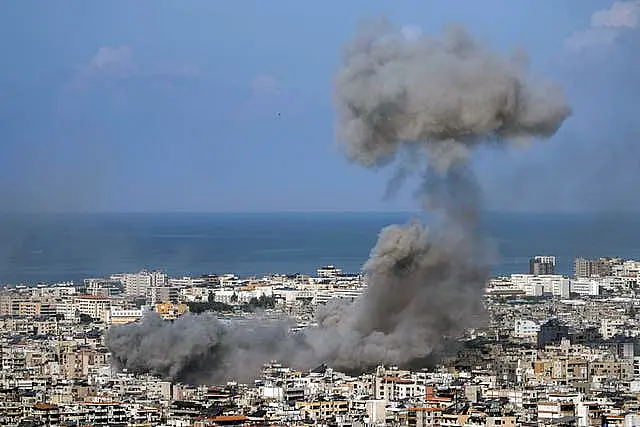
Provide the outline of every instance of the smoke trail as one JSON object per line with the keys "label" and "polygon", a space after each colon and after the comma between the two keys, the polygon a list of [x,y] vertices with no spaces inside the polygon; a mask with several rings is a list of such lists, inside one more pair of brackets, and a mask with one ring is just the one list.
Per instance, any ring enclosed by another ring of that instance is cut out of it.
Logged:
{"label": "smoke trail", "polygon": [[[445,229],[436,234],[417,222],[384,228],[364,268],[368,286],[363,296],[350,306],[332,303],[318,312],[318,325],[297,338],[283,332],[282,325],[268,324],[259,335],[239,335],[236,326],[228,325],[218,334],[219,324],[210,316],[188,316],[169,325],[157,322],[134,325],[114,331],[108,343],[116,359],[130,369],[186,378],[208,373],[216,377],[229,373],[230,365],[219,355],[232,354],[240,347],[254,364],[276,358],[300,368],[310,368],[323,361],[338,369],[361,370],[382,363],[410,364],[440,351],[446,337],[456,337],[483,317],[481,297],[488,272],[482,260],[483,247],[475,226],[482,195],[466,159],[480,143],[507,146],[510,139],[551,137],[571,113],[560,88],[528,75],[521,60],[504,59],[478,44],[461,27],[450,28],[442,39],[420,36],[406,37],[386,20],[361,27],[357,37],[345,46],[342,66],[335,80],[335,98],[337,114],[337,137],[351,160],[366,167],[380,167],[402,156],[401,172],[390,185],[394,189],[408,171],[422,171],[423,181],[415,194],[426,209],[439,211],[445,219]],[[175,353],[170,350],[180,342],[185,350]],[[128,357],[137,345],[137,354],[159,356]],[[180,329],[180,341],[171,337]]]}

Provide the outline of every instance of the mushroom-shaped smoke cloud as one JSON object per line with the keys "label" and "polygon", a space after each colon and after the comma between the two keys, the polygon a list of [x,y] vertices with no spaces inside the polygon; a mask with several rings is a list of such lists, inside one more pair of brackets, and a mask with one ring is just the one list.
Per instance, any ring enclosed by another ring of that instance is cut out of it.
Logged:
{"label": "mushroom-shaped smoke cloud", "polygon": [[236,376],[239,368],[252,373],[260,363],[276,358],[300,368],[311,368],[323,361],[339,369],[362,370],[380,363],[412,364],[440,351],[446,337],[456,337],[467,328],[478,325],[483,313],[481,298],[488,272],[481,258],[483,247],[475,222],[481,198],[476,182],[467,162],[468,154],[481,143],[507,146],[512,139],[552,137],[571,112],[560,88],[529,75],[521,56],[507,60],[473,40],[460,26],[448,29],[443,38],[416,35],[409,38],[386,20],[362,26],[356,37],[345,46],[343,60],[335,81],[335,99],[337,114],[337,137],[351,160],[366,167],[376,167],[392,162],[400,152],[409,152],[407,168],[421,167],[424,179],[417,193],[425,208],[439,210],[447,221],[445,229],[433,234],[418,222],[384,228],[364,268],[368,285],[364,294],[351,305],[331,304],[318,310],[318,326],[296,336],[287,333],[286,325],[264,319],[224,324],[211,315],[186,315],[172,323],[146,319],[139,323],[111,329],[107,342],[117,363],[136,372],[150,372],[170,378],[208,380]]}

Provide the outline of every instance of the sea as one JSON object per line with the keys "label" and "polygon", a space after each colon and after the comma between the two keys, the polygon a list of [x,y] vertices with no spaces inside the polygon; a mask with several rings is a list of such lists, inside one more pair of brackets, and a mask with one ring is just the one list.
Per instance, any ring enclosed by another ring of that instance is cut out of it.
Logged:
{"label": "sea", "polygon": [[[164,271],[172,276],[233,273],[241,277],[258,276],[269,273],[312,274],[319,266],[334,265],[346,272],[359,272],[376,242],[380,229],[387,225],[406,222],[413,217],[412,213],[297,213],[140,214],[9,214],[0,216],[0,284],[57,283],[144,269]],[[493,254],[491,268],[494,275],[528,272],[528,260],[534,255],[555,255],[557,259],[557,273],[572,274],[573,260],[579,256],[589,257],[612,256],[640,259],[640,216],[635,214],[540,214],[482,213],[481,218],[481,232]]]}

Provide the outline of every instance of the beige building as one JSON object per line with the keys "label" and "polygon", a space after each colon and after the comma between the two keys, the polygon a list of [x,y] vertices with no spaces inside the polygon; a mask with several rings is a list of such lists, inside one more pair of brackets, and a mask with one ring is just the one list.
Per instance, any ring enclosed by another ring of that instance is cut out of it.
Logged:
{"label": "beige building", "polygon": [[124,309],[120,307],[111,307],[110,310],[108,323],[114,325],[120,325],[134,322],[142,318],[144,313],[144,309]]}
{"label": "beige building", "polygon": [[188,306],[185,304],[162,303],[155,305],[155,310],[161,315],[163,319],[168,320],[173,320],[185,313],[189,310]]}
{"label": "beige building", "polygon": [[111,303],[111,299],[107,297],[103,297],[91,295],[83,295],[74,297],[73,306],[75,312],[89,316],[94,319],[107,323],[109,319],[109,314]]}
{"label": "beige building", "polygon": [[334,417],[345,415],[349,412],[349,402],[346,400],[322,400],[318,401],[314,401],[296,402],[296,407],[300,412],[301,416],[306,419],[319,420],[323,420]]}

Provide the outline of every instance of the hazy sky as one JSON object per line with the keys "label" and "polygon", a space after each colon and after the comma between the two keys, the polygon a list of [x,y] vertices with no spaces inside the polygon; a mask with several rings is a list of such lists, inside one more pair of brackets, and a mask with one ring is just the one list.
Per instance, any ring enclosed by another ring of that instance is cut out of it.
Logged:
{"label": "hazy sky", "polygon": [[418,1],[150,1],[5,1],[0,8],[0,47],[6,63],[0,70],[0,208],[76,211],[263,211],[286,210],[402,210],[412,208],[410,186],[391,201],[383,200],[385,184],[394,170],[372,171],[347,163],[333,139],[332,78],[339,64],[340,46],[353,35],[359,20],[387,15],[396,24],[420,28],[423,34],[438,33],[447,23],[462,23],[480,39],[505,52],[524,47],[534,70],[563,84],[575,113],[552,140],[511,152],[483,151],[474,159],[490,210],[542,211],[639,209],[640,153],[638,147],[640,84],[640,0],[615,2],[600,0],[533,1],[502,0]]}

